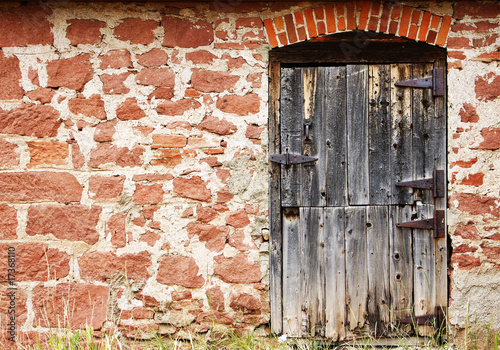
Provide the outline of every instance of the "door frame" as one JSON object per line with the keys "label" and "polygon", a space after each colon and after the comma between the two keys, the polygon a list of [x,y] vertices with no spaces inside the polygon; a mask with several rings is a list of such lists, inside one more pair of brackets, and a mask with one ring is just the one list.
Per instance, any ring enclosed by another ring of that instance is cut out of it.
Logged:
{"label": "door frame", "polygon": [[[280,130],[280,70],[283,65],[301,66],[306,65],[323,65],[373,63],[413,63],[434,61],[439,62],[440,68],[446,69],[446,49],[391,35],[356,31],[331,35],[272,50],[269,53],[269,155],[281,153]],[[270,301],[271,331],[275,334],[282,334],[283,330],[282,318],[283,314],[282,304],[283,244],[281,214],[281,168],[280,164],[269,162],[270,177],[269,182],[269,199],[270,243],[269,247],[270,259]],[[447,276],[448,260],[447,233],[445,238],[439,240],[436,247],[440,252],[439,272],[436,276],[438,283],[443,286],[442,290],[436,292],[436,305],[448,306],[449,281]],[[447,194],[445,190],[445,197],[436,202],[436,209],[447,210]],[[445,92],[443,110],[447,111],[447,98]],[[447,164],[447,150],[445,146],[445,164]],[[447,167],[445,166],[445,182]]]}

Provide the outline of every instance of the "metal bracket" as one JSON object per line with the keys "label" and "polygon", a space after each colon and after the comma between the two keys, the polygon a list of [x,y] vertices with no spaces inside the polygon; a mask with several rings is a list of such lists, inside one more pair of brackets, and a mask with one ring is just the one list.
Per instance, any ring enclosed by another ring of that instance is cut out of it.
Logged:
{"label": "metal bracket", "polygon": [[396,86],[404,87],[425,88],[432,88],[433,92],[433,96],[444,96],[445,88],[444,83],[445,85],[444,78],[444,69],[440,68],[434,68],[432,77],[416,79],[398,82],[395,83]]}
{"label": "metal bracket", "polygon": [[446,318],[445,311],[445,307],[440,306],[436,306],[434,310],[434,314],[432,315],[414,316],[406,318],[398,319],[397,318],[397,322],[403,324],[410,324],[414,326],[418,325],[422,325],[433,326],[438,331],[442,334],[442,330],[446,329],[445,325]]}
{"label": "metal bracket", "polygon": [[304,122],[305,130],[305,135],[304,144],[311,144],[312,142],[312,140],[310,138],[310,128],[312,124],[312,122],[308,121],[309,122]]}
{"label": "metal bracket", "polygon": [[424,189],[428,189],[433,190],[434,197],[445,197],[445,183],[444,170],[434,170],[433,177],[429,179],[425,179],[410,181],[400,182],[396,183],[396,186],[401,187],[410,187]]}
{"label": "metal bracket", "polygon": [[313,162],[319,159],[317,158],[295,154],[291,154],[287,152],[288,153],[282,154],[276,154],[270,155],[270,161],[273,162],[283,164],[288,166],[288,165],[305,163],[312,162]]}
{"label": "metal bracket", "polygon": [[424,229],[433,230],[435,238],[445,238],[445,214],[444,210],[434,210],[434,217],[431,219],[418,220],[401,223],[396,224],[397,227],[402,227],[420,229]]}

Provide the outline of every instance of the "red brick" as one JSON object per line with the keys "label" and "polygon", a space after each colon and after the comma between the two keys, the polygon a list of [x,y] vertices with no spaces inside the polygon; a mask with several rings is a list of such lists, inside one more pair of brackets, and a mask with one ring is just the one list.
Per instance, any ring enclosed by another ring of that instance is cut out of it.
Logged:
{"label": "red brick", "polygon": [[292,14],[289,14],[284,16],[285,23],[286,25],[286,29],[290,43],[294,43],[298,41],[297,35],[294,22],[293,19]]}
{"label": "red brick", "polygon": [[355,30],[357,25],[356,20],[356,9],[355,7],[356,5],[354,1],[348,1],[346,4],[346,12],[347,30]]}
{"label": "red brick", "polygon": [[106,282],[115,272],[120,272],[127,276],[128,280],[145,281],[151,276],[147,269],[152,265],[150,253],[144,251],[137,253],[129,253],[118,256],[114,253],[110,252],[93,251],[84,254],[79,260],[80,274],[82,279],[89,281],[97,281]]}
{"label": "red brick", "polygon": [[102,208],[98,207],[90,207],[79,205],[64,206],[58,205],[32,205],[28,210],[28,221],[26,229],[26,233],[31,236],[38,235],[46,235],[51,234],[59,239],[74,241],[82,241],[89,244],[95,244],[99,239],[99,235],[96,228]]}
{"label": "red brick", "polygon": [[14,144],[9,142],[2,138],[0,138],[0,167],[18,166],[20,160],[19,147]]}
{"label": "red brick", "polygon": [[0,47],[12,47],[32,45],[53,45],[53,35],[51,31],[52,26],[48,21],[48,17],[52,14],[52,10],[48,6],[42,5],[40,6],[32,6],[2,7],[0,14]]}
{"label": "red brick", "polygon": [[335,16],[333,4],[326,4],[325,7],[325,17],[327,25],[327,32],[330,33],[335,33],[336,31]]}
{"label": "red brick", "polygon": [[173,191],[178,194],[185,197],[202,201],[209,201],[211,197],[211,191],[207,188],[207,184],[198,176],[194,176],[190,179],[184,178],[175,178],[173,181]]}
{"label": "red brick", "polygon": [[177,116],[182,115],[187,111],[201,107],[201,105],[198,101],[191,99],[182,99],[177,101],[165,101],[160,104],[157,108],[157,113],[163,115]]}
{"label": "red brick", "polygon": [[70,41],[72,45],[85,44],[89,44],[94,45],[100,43],[102,38],[102,34],[100,29],[106,27],[106,23],[101,21],[96,20],[80,19],[72,19],[67,21],[69,24],[66,30],[66,36]]}
{"label": "red brick", "polygon": [[500,76],[493,73],[489,73],[488,75],[484,76],[477,77],[475,83],[475,90],[476,96],[479,100],[484,101],[490,101],[494,100],[500,96]]}
{"label": "red brick", "polygon": [[136,99],[129,97],[117,108],[116,112],[117,118],[123,121],[134,120],[138,120],[147,117],[145,113],[139,106]]}
{"label": "red brick", "polygon": [[454,10],[453,17],[457,19],[463,19],[468,16],[474,19],[477,18],[488,18],[497,19],[500,14],[500,5],[496,2],[489,2],[467,1],[459,1],[454,6]]}
{"label": "red brick", "polygon": [[30,157],[30,162],[28,165],[29,168],[44,164],[49,165],[65,165],[68,163],[69,149],[69,145],[66,143],[55,141],[38,141],[34,142],[28,142],[27,144],[29,149]]}
{"label": "red brick", "polygon": [[419,32],[418,33],[418,37],[417,37],[419,41],[426,41],[431,19],[431,13],[427,12],[424,12],[420,26]]}
{"label": "red brick", "polygon": [[160,283],[168,285],[177,285],[189,288],[199,288],[203,286],[206,280],[199,274],[199,268],[195,261],[192,257],[176,256],[165,256],[160,259],[159,264],[157,280]]}
{"label": "red brick", "polygon": [[208,250],[219,253],[223,250],[228,236],[229,234],[230,228],[226,226],[216,226],[207,224],[195,223],[189,223],[186,228],[190,239],[196,235],[201,242],[206,242],[205,246]]}
{"label": "red brick", "polygon": [[103,92],[106,94],[124,94],[129,93],[130,89],[124,85],[124,81],[133,73],[127,72],[117,74],[103,74],[99,76],[99,77],[103,84]]}
{"label": "red brick", "polygon": [[150,85],[160,87],[174,88],[175,82],[175,75],[173,71],[169,68],[145,68],[140,71],[136,76],[136,82],[142,85]]}
{"label": "red brick", "polygon": [[115,199],[120,195],[123,190],[125,179],[125,175],[107,176],[103,176],[95,175],[90,177],[89,182],[89,197],[93,199]]}
{"label": "red brick", "polygon": [[250,262],[247,258],[245,254],[241,253],[233,257],[227,258],[221,255],[213,257],[216,262],[214,270],[215,275],[225,282],[230,283],[251,283],[260,282],[262,275],[259,263]]}
{"label": "red brick", "polygon": [[199,130],[203,130],[220,135],[227,135],[235,133],[237,129],[236,125],[224,119],[219,120],[219,119],[210,115],[207,115],[198,126]]}
{"label": "red brick", "polygon": [[106,119],[106,114],[104,106],[104,102],[98,94],[94,94],[88,98],[85,98],[81,93],[75,98],[69,100],[68,105],[70,111],[75,114],[81,114],[87,117],[94,117],[102,120]]}
{"label": "red brick", "polygon": [[125,247],[126,243],[126,216],[122,214],[116,214],[109,219],[106,224],[106,234],[111,236],[111,242],[114,247],[118,248]]}
{"label": "red brick", "polygon": [[204,46],[211,44],[214,39],[214,34],[212,26],[209,22],[202,20],[192,22],[188,20],[184,20],[173,17],[164,17],[161,24],[166,32],[170,34],[165,36],[162,45],[168,47],[179,47],[186,48]]}
{"label": "red brick", "polygon": [[284,18],[282,17],[278,17],[274,18],[274,21],[276,29],[279,32],[281,32],[285,30],[285,25]]}
{"label": "red brick", "polygon": [[408,35],[408,31],[411,18],[412,8],[404,5],[398,33],[399,37],[400,36],[406,37]]}
{"label": "red brick", "polygon": [[214,60],[218,58],[217,56],[208,51],[204,50],[197,50],[199,51],[190,52],[186,53],[186,60],[193,62],[195,64],[208,64],[213,63]]}
{"label": "red brick", "polygon": [[33,101],[38,101],[45,104],[46,103],[50,103],[52,99],[55,94],[54,90],[49,88],[38,88],[38,89],[31,91],[27,92],[26,95],[27,96]]}
{"label": "red brick", "polygon": [[169,135],[156,134],[152,135],[153,139],[153,143],[150,148],[170,148],[185,147],[187,143],[187,139],[186,136],[182,135]]}
{"label": "red brick", "polygon": [[304,13],[306,21],[306,25],[308,33],[309,39],[314,38],[318,36],[317,30],[312,8],[304,9]]}
{"label": "red brick", "polygon": [[[14,247],[16,251],[16,282],[27,281],[33,282],[36,281],[46,281],[64,278],[69,275],[70,267],[70,255],[53,248],[48,248],[47,244],[35,242],[27,243],[0,243],[0,268],[7,273],[7,253],[9,247]],[[0,274],[0,282],[7,282],[7,274]]]}
{"label": "red brick", "polygon": [[362,4],[361,12],[360,12],[358,28],[360,30],[366,30],[367,28],[368,18],[370,10],[371,4],[372,6],[371,2],[367,1],[363,1]]}
{"label": "red brick", "polygon": [[144,185],[137,184],[136,189],[134,193],[133,198],[134,203],[141,204],[157,204],[162,202],[164,193],[162,184]]}
{"label": "red brick", "polygon": [[446,42],[450,28],[452,18],[449,16],[444,16],[442,21],[440,30],[436,41],[436,45],[441,46],[445,46]]}
{"label": "red brick", "polygon": [[90,152],[90,156],[89,167],[93,168],[97,168],[105,164],[111,163],[121,167],[132,166],[141,166],[142,164],[141,157],[144,152],[144,148],[139,146],[135,146],[131,149],[124,147],[119,147],[108,144],[98,144],[96,148]]}
{"label": "red brick", "polygon": [[465,37],[452,37],[448,39],[448,48],[451,49],[457,49],[470,48],[470,39]]}
{"label": "red brick", "polygon": [[260,111],[260,99],[258,95],[252,93],[245,95],[241,96],[237,95],[227,95],[223,97],[218,99],[216,104],[217,108],[224,112],[236,114],[240,116],[244,116],[257,113]]}
{"label": "red brick", "polygon": [[226,224],[227,224],[236,228],[243,228],[249,225],[250,221],[247,214],[244,209],[240,209],[231,213],[227,216],[226,217]]}
{"label": "red brick", "polygon": [[58,128],[61,124],[59,112],[50,106],[35,104],[24,104],[20,107],[5,111],[0,108],[0,133],[13,134],[26,136],[47,137],[56,137]]}
{"label": "red brick", "polygon": [[463,270],[470,270],[481,265],[479,258],[470,255],[464,254],[456,254],[451,256],[451,263],[453,266],[456,262],[457,263],[459,268]]}
{"label": "red brick", "polygon": [[467,58],[466,57],[463,51],[448,51],[448,58],[455,59],[463,60]]}
{"label": "red brick", "polygon": [[245,312],[252,312],[261,309],[263,305],[258,299],[251,295],[246,293],[241,293],[237,292],[231,295],[230,306],[234,310],[241,310]]}
{"label": "red brick", "polygon": [[48,77],[47,87],[67,87],[67,88],[79,91],[83,90],[85,84],[91,80],[94,73],[90,60],[90,54],[82,54],[71,58],[52,61],[48,63],[46,68]]}
{"label": "red brick", "polygon": [[472,47],[477,48],[479,48],[493,46],[496,42],[498,38],[498,34],[493,34],[480,38],[476,38],[472,39]]}
{"label": "red brick", "polygon": [[279,45],[274,28],[272,19],[266,19],[264,22],[264,24],[268,39],[270,44],[272,48],[279,46]]}
{"label": "red brick", "polygon": [[500,51],[494,51],[492,52],[484,53],[472,59],[474,60],[481,61],[487,63],[489,63],[495,61],[500,61]]}
{"label": "red brick", "polygon": [[153,43],[155,38],[154,30],[159,26],[159,23],[153,20],[142,20],[139,18],[127,18],[114,29],[114,34],[117,39],[124,41],[129,41],[133,44],[143,44],[145,45]]}
{"label": "red brick", "polygon": [[138,56],[138,63],[146,67],[156,67],[167,64],[168,60],[168,55],[164,50],[158,49],[153,49],[148,52]]}
{"label": "red brick", "polygon": [[325,19],[324,8],[325,7],[320,6],[318,7],[313,8],[316,20],[323,20]]}
{"label": "red brick", "polygon": [[106,320],[109,289],[107,286],[98,286],[90,284],[83,284],[63,283],[53,287],[46,288],[41,285],[37,286],[33,291],[33,309],[35,313],[35,317],[34,326],[51,327],[67,327],[73,329],[83,329],[90,327],[95,330],[100,330]]}
{"label": "red brick", "polygon": [[17,218],[17,210],[13,207],[6,204],[0,204],[0,239],[2,240],[9,239],[13,239],[17,238],[17,227],[18,223]]}
{"label": "red brick", "polygon": [[456,193],[451,196],[449,200],[451,206],[455,206],[455,201],[458,201],[457,208],[461,211],[466,212],[475,215],[480,215],[487,216],[491,215],[495,217],[500,217],[500,212],[499,207],[497,203],[499,199],[493,197],[470,193]]}
{"label": "red brick", "polygon": [[224,72],[218,72],[210,71],[202,69],[192,69],[191,84],[193,88],[199,91],[206,92],[222,92],[231,88],[233,88],[238,81],[240,77]]}
{"label": "red brick", "polygon": [[[21,74],[19,62],[18,58],[14,56],[9,57],[5,57],[3,50],[0,49],[0,100],[5,100],[22,99],[24,92],[24,90],[21,85]],[[1,21],[0,23],[0,33],[1,31]],[[1,19],[1,13],[0,16]]]}
{"label": "red brick", "polygon": [[380,23],[379,32],[383,33],[387,33],[387,31],[389,23],[390,13],[392,8],[391,4],[387,3],[384,3],[381,16]]}
{"label": "red brick", "polygon": [[453,234],[462,237],[463,239],[467,239],[476,241],[480,241],[481,240],[481,236],[479,234],[478,229],[474,226],[470,225],[466,225],[464,226],[457,227],[457,228]]}
{"label": "red brick", "polygon": [[115,69],[126,68],[131,68],[132,66],[131,55],[129,51],[125,49],[118,50],[111,50],[100,56],[101,62],[100,68],[103,69],[111,68]]}

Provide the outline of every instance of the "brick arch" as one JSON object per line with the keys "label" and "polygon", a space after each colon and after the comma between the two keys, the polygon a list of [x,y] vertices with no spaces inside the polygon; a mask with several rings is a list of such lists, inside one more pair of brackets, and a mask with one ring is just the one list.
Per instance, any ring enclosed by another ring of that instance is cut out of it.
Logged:
{"label": "brick arch", "polygon": [[280,47],[326,35],[343,32],[357,30],[391,34],[442,47],[446,47],[447,39],[451,23],[451,16],[440,16],[408,6],[402,6],[388,2],[352,1],[348,2],[339,2],[327,4],[319,7],[309,8],[294,13],[264,20],[264,24],[269,44],[273,47]]}

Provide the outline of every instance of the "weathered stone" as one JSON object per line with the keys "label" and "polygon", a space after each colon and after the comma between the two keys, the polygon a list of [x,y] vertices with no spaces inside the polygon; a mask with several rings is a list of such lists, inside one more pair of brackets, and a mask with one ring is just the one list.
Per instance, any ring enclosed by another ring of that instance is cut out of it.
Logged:
{"label": "weathered stone", "polygon": [[197,219],[199,221],[207,223],[208,222],[212,221],[218,214],[218,212],[212,208],[208,207],[206,207],[202,206],[204,205],[198,204],[196,209]]}
{"label": "weathered stone", "polygon": [[199,129],[214,133],[220,135],[227,135],[235,133],[237,129],[236,125],[224,119],[219,120],[219,119],[208,114],[201,122],[198,126]]}
{"label": "weathered stone", "polygon": [[483,253],[487,258],[497,260],[495,259],[500,259],[500,247],[490,247],[482,245],[481,247],[483,252]]}
{"label": "weathered stone", "polygon": [[69,25],[66,31],[66,36],[70,41],[72,45],[85,44],[97,44],[101,42],[102,36],[100,29],[106,27],[106,23],[101,21],[96,20],[80,19],[72,19],[67,21]]}
{"label": "weathered stone", "polygon": [[253,124],[252,124],[248,126],[246,131],[245,136],[250,139],[260,139],[261,137],[262,132],[266,129],[266,126],[260,126]]}
{"label": "weathered stone", "polygon": [[[14,247],[16,255],[16,274],[15,278],[16,282],[27,281],[45,281],[59,279],[68,276],[70,269],[70,259],[69,255],[56,249],[50,248],[46,244],[34,242],[24,243],[16,242],[18,243],[1,243],[0,246],[1,257],[0,262],[0,267],[3,271],[7,271],[8,267],[7,254],[9,247]],[[0,282],[8,282],[7,274],[0,274]]]}
{"label": "weathered stone", "polygon": [[464,103],[463,107],[460,111],[459,113],[461,117],[461,122],[466,122],[475,123],[479,121],[479,118],[476,111],[476,108],[472,105],[468,103]]}
{"label": "weathered stone", "polygon": [[155,317],[157,323],[166,324],[170,324],[176,328],[180,328],[188,326],[195,321],[196,317],[188,308],[184,308],[179,310],[172,309],[163,314],[159,314]]}
{"label": "weathered stone", "polygon": [[63,283],[53,287],[45,287],[41,285],[37,286],[33,291],[33,309],[35,313],[35,319],[38,324],[34,324],[34,326],[50,327],[67,327],[73,329],[85,329],[88,325],[94,330],[100,330],[106,320],[107,314],[107,306],[109,294],[109,287],[90,284],[83,284]]}
{"label": "weathered stone", "polygon": [[226,226],[220,226],[220,227],[212,225],[196,223],[190,223],[186,226],[188,233],[188,237],[191,238],[196,234],[201,242],[206,242],[205,246],[208,250],[216,252],[221,252],[224,248],[230,229]]}
{"label": "weathered stone", "polygon": [[133,196],[133,202],[140,204],[157,204],[162,202],[164,193],[162,184],[144,185],[137,184],[136,189]]}
{"label": "weathered stone", "polygon": [[28,210],[28,221],[26,229],[26,233],[31,236],[38,235],[46,235],[51,234],[57,238],[72,241],[82,241],[89,244],[95,244],[99,239],[99,234],[96,229],[102,207],[89,207],[81,205],[62,206],[60,205],[32,205]]}
{"label": "weathered stone", "polygon": [[475,85],[475,90],[476,96],[479,100],[484,101],[490,101],[494,100],[500,96],[500,75],[496,75],[495,73],[490,73],[485,76],[481,76],[476,78]]}
{"label": "weathered stone", "polygon": [[457,228],[453,234],[461,237],[465,239],[468,239],[476,241],[480,241],[481,239],[478,230],[475,226],[469,225],[465,225],[467,226],[462,226]]}
{"label": "weathered stone", "polygon": [[168,285],[178,285],[189,288],[199,288],[203,286],[205,282],[204,278],[198,274],[199,268],[195,261],[192,257],[176,256],[165,256],[160,259],[158,271],[157,282]]}
{"label": "weathered stone", "polygon": [[123,189],[125,180],[125,175],[115,176],[103,176],[95,175],[89,178],[89,197],[93,199],[113,199],[118,197],[121,193]]}
{"label": "weathered stone", "polygon": [[153,43],[155,36],[154,31],[159,25],[157,21],[151,20],[142,20],[139,18],[127,18],[114,29],[114,34],[117,39],[124,41],[129,41],[133,44],[143,44],[145,45]]}
{"label": "weathered stone", "polygon": [[62,203],[79,202],[82,192],[82,187],[74,176],[65,172],[9,172],[7,173],[0,173],[0,201],[10,202],[41,201],[54,201]]}
{"label": "weathered stone", "polygon": [[219,255],[214,258],[217,264],[214,269],[214,274],[220,278],[225,282],[230,283],[252,283],[259,282],[262,276],[259,264],[248,261],[246,255],[241,253],[233,257],[229,258]]}
{"label": "weathered stone", "polygon": [[474,1],[460,1],[454,5],[454,10],[453,17],[457,19],[464,19],[465,16],[469,16],[472,18],[497,18],[500,14],[500,4],[493,2],[485,3]]}
{"label": "weathered stone", "polygon": [[19,149],[17,145],[9,142],[2,138],[0,138],[0,167],[15,166],[19,164],[20,158],[20,154],[16,151]]}
{"label": "weathered stone", "polygon": [[184,20],[173,17],[164,17],[161,22],[166,34],[163,41],[163,46],[172,47],[179,47],[184,48],[204,46],[211,44],[214,39],[213,29],[210,23],[202,20],[194,22],[188,20]]}
{"label": "weathered stone", "polygon": [[149,231],[141,235],[140,241],[142,242],[146,242],[151,247],[155,245],[156,243],[161,237],[160,235],[154,232]]}
{"label": "weathered stone", "polygon": [[147,97],[150,99],[150,100],[154,98],[157,99],[171,99],[174,95],[174,89],[170,88],[161,87],[157,88]]}
{"label": "weathered stone", "polygon": [[212,71],[201,69],[193,69],[191,79],[191,86],[195,89],[199,91],[206,92],[222,92],[231,88],[233,88],[240,78],[227,72],[220,72]]}
{"label": "weathered stone", "polygon": [[202,105],[200,103],[192,99],[183,99],[176,101],[166,101],[161,103],[157,108],[158,114],[165,115],[177,116],[182,115],[187,111],[198,108]]}
{"label": "weathered stone", "polygon": [[[3,50],[0,49],[0,100],[22,99],[24,92],[24,90],[21,85],[21,74],[19,62],[18,58],[14,56],[10,57],[5,57]],[[1,32],[1,23],[0,21],[0,34]],[[2,16],[0,13],[0,18]],[[2,40],[0,37],[0,41]]]}
{"label": "weathered stone", "polygon": [[102,144],[98,144],[96,149],[92,150],[90,156],[89,167],[96,168],[105,164],[111,163],[121,167],[134,166],[141,166],[142,164],[141,157],[145,150],[140,146],[135,146],[131,149],[124,147],[119,147],[104,143]]}
{"label": "weathered stone", "polygon": [[478,149],[480,149],[495,150],[500,148],[500,128],[488,128],[481,130],[481,136],[483,137],[483,141],[481,143],[478,147]]}
{"label": "weathered stone", "polygon": [[30,158],[30,162],[27,167],[34,167],[42,164],[51,165],[64,165],[68,163],[69,151],[69,145],[66,143],[54,141],[39,141],[35,142],[28,142],[27,144],[29,148]]}
{"label": "weathered stone", "polygon": [[168,55],[164,50],[158,49],[153,49],[148,52],[138,56],[138,63],[146,67],[156,67],[167,64],[168,60]]}
{"label": "weathered stone", "polygon": [[491,215],[495,217],[500,217],[500,209],[497,203],[499,199],[494,197],[479,195],[480,194],[464,193],[456,193],[451,196],[449,200],[451,206],[455,207],[455,201],[459,202],[458,203],[457,208],[462,211],[467,212],[473,215],[484,215],[482,216]]}
{"label": "weathered stone", "polygon": [[170,149],[159,149],[159,152],[151,162],[152,165],[159,165],[167,167],[172,168],[180,164],[184,158],[192,158],[196,156],[196,151],[192,150]]}
{"label": "weathered stone", "polygon": [[[196,322],[202,325],[205,325],[208,329],[212,328],[214,323],[217,324],[223,324],[228,326],[233,324],[234,322],[233,318],[230,315],[217,311],[210,310],[212,311],[203,312],[198,315],[196,319]],[[206,327],[201,329],[207,329]]]}
{"label": "weathered stone", "polygon": [[113,137],[113,136],[116,132],[115,126],[117,123],[116,119],[112,121],[110,121],[98,124],[95,130],[94,135],[94,140],[97,142],[108,142],[112,141]]}
{"label": "weathered stone", "polygon": [[85,253],[79,260],[81,278],[88,281],[100,281],[104,282],[110,278],[115,272],[121,272],[126,275],[128,279],[139,281],[145,281],[151,276],[147,268],[151,266],[151,257],[149,253],[144,251],[142,252],[131,254],[125,254],[118,256],[111,252],[105,252],[95,251],[93,252]]}
{"label": "weathered stone", "polygon": [[192,299],[192,295],[191,291],[187,290],[183,290],[185,291],[174,291],[171,295],[173,301],[190,300]]}
{"label": "weathered stone", "polygon": [[237,29],[246,27],[249,28],[255,28],[259,29],[262,28],[262,19],[259,17],[249,17],[245,18],[240,18],[236,20],[236,27]]}
{"label": "weathered stone", "polygon": [[249,294],[245,293],[235,293],[231,295],[230,307],[235,310],[241,310],[245,312],[250,312],[262,309],[262,303],[256,298]]}
{"label": "weathered stone", "polygon": [[209,201],[211,197],[211,191],[207,188],[207,184],[201,178],[197,176],[193,176],[192,178],[177,178],[173,180],[173,188],[174,192],[180,195],[185,197],[202,201]]}
{"label": "weathered stone", "polygon": [[481,265],[480,260],[480,259],[471,255],[465,254],[453,254],[451,258],[451,265],[458,264],[458,268],[464,270],[468,270],[472,269]]}
{"label": "weathered stone", "polygon": [[14,134],[26,136],[46,137],[53,137],[57,135],[58,128],[61,124],[59,117],[59,112],[50,106],[35,104],[25,104],[18,108],[16,108],[6,111],[0,109],[0,133]]}
{"label": "weathered stone", "polygon": [[82,54],[71,58],[52,61],[48,63],[46,68],[48,77],[47,87],[66,87],[73,90],[82,91],[86,83],[91,80],[94,73],[90,61],[90,54]]}
{"label": "weathered stone", "polygon": [[111,68],[115,69],[126,68],[131,68],[132,66],[131,55],[129,51],[125,49],[121,49],[117,50],[112,50],[100,56],[101,62],[100,68],[103,69]]}
{"label": "weathered stone", "polygon": [[216,311],[224,311],[225,305],[224,295],[223,294],[221,290],[220,286],[216,286],[207,290],[206,295],[208,299],[209,303],[210,309]]}
{"label": "weathered stone", "polygon": [[249,225],[250,221],[247,214],[244,209],[239,209],[229,214],[226,218],[226,224],[230,225],[236,228],[243,228]]}
{"label": "weathered stone", "polygon": [[226,186],[217,192],[217,203],[226,203],[230,201],[231,201],[234,196],[230,191],[228,187],[229,186]]}
{"label": "weathered stone", "polygon": [[73,166],[78,169],[84,166],[85,162],[85,158],[80,149],[78,144],[77,143],[73,143],[71,146],[72,150],[72,158]]}
{"label": "weathered stone", "polygon": [[53,35],[51,31],[51,25],[48,21],[48,16],[52,15],[52,10],[48,6],[42,5],[40,6],[30,6],[2,7],[0,14],[0,47],[12,47],[32,45],[53,45]]}
{"label": "weathered stone", "polygon": [[49,88],[38,88],[38,89],[31,91],[27,92],[26,95],[33,101],[38,101],[45,104],[46,103],[50,103],[52,99],[55,94],[54,90]]}
{"label": "weathered stone", "polygon": [[257,247],[254,242],[250,239],[246,240],[244,230],[237,230],[229,237],[228,241],[229,245],[243,252],[257,249]]}
{"label": "weathered stone", "polygon": [[175,84],[175,75],[173,71],[169,68],[145,68],[140,71],[136,76],[136,82],[143,85],[150,85],[159,87],[163,87],[174,88]]}
{"label": "weathered stone", "polygon": [[5,239],[14,239],[18,236],[16,232],[18,223],[17,218],[17,210],[13,207],[6,204],[0,204],[0,239],[4,240]]}
{"label": "weathered stone", "polygon": [[200,50],[198,51],[190,52],[186,53],[186,60],[193,62],[195,64],[208,64],[213,63],[214,60],[218,58],[216,56],[210,52],[205,50]]}
{"label": "weathered stone", "polygon": [[200,160],[200,165],[201,163],[205,163],[207,164],[211,167],[218,167],[224,165],[220,162],[219,162],[217,157],[207,157]]}
{"label": "weathered stone", "polygon": [[235,95],[227,95],[221,98],[219,98],[216,104],[217,108],[226,113],[231,113],[242,116],[258,113],[260,109],[260,99],[258,95],[252,93],[245,95],[241,96]]}
{"label": "weathered stone", "polygon": [[138,120],[144,118],[146,114],[139,106],[135,98],[126,98],[126,100],[117,108],[116,113],[118,119],[126,121],[127,120]]}
{"label": "weathered stone", "polygon": [[114,247],[119,248],[126,246],[126,216],[122,214],[116,214],[111,217],[106,224],[106,234],[111,236],[111,242]]}
{"label": "weathered stone", "polygon": [[72,113],[77,114],[81,114],[87,117],[94,117],[98,119],[102,120],[106,119],[106,114],[104,106],[104,102],[98,94],[94,94],[88,98],[85,98],[83,94],[79,94],[76,98],[71,99],[68,103],[68,107]]}
{"label": "weathered stone", "polygon": [[124,85],[124,81],[132,74],[129,71],[124,73],[116,74],[103,74],[99,77],[103,84],[103,92],[106,94],[124,94],[129,93],[130,89]]}
{"label": "weathered stone", "polygon": [[182,135],[170,135],[154,134],[153,137],[153,143],[150,148],[172,148],[185,147],[187,143],[187,139],[186,136]]}

